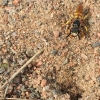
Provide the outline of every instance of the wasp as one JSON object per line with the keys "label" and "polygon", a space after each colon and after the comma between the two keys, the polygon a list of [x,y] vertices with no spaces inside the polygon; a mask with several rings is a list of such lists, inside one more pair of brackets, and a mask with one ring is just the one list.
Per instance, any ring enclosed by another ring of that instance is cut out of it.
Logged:
{"label": "wasp", "polygon": [[74,36],[78,36],[79,39],[81,39],[84,35],[87,39],[89,37],[89,33],[88,28],[89,25],[88,20],[90,15],[89,10],[89,9],[84,11],[83,8],[83,3],[79,3],[74,13],[73,14],[72,16],[71,14],[72,18],[72,19],[67,21],[66,24],[67,26],[68,24],[68,32],[67,30],[68,36],[67,34],[66,38],[70,36],[70,35]]}

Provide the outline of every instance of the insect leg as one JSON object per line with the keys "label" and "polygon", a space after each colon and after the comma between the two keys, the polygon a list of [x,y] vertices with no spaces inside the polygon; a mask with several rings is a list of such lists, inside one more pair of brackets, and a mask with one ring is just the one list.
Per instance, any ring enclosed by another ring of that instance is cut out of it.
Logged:
{"label": "insect leg", "polygon": [[72,21],[73,20],[68,20],[66,23],[67,26],[68,24],[68,29],[67,34],[69,34],[65,37],[68,38],[71,34],[70,29]]}
{"label": "insect leg", "polygon": [[85,15],[83,19],[84,19],[84,20],[89,18],[90,14],[86,14],[88,15]]}
{"label": "insect leg", "polygon": [[67,38],[72,34],[70,33],[65,37]]}
{"label": "insect leg", "polygon": [[78,34],[79,41],[81,39],[80,35]]}
{"label": "insect leg", "polygon": [[86,26],[84,26],[85,31],[84,34],[87,39],[89,38],[88,30]]}
{"label": "insect leg", "polygon": [[75,16],[71,14],[69,15],[73,18]]}
{"label": "insect leg", "polygon": [[78,34],[77,34],[80,41],[82,35],[81,34],[81,30],[79,30]]}
{"label": "insect leg", "polygon": [[68,31],[68,35],[65,37],[68,38],[71,34],[71,33],[69,29],[68,29],[67,33]]}
{"label": "insect leg", "polygon": [[68,20],[66,23],[66,25],[70,24],[71,22],[71,20]]}
{"label": "insect leg", "polygon": [[62,26],[65,26],[71,23],[71,20],[69,20],[65,23],[61,23]]}

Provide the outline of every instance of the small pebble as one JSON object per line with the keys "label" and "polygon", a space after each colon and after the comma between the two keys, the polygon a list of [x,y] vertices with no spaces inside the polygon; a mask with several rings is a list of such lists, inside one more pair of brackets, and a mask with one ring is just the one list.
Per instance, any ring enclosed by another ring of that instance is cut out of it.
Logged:
{"label": "small pebble", "polygon": [[36,84],[40,85],[39,84],[42,82],[38,79],[37,79]]}
{"label": "small pebble", "polygon": [[17,90],[17,94],[18,96],[21,95],[22,91],[21,93],[21,90]]}
{"label": "small pebble", "polygon": [[74,54],[74,52],[70,52],[70,56],[73,56]]}
{"label": "small pebble", "polygon": [[27,56],[30,57],[31,57],[35,54],[33,50],[27,50],[26,53]]}
{"label": "small pebble", "polygon": [[100,37],[100,33],[96,34],[99,36],[97,37]]}
{"label": "small pebble", "polygon": [[41,80],[42,80],[42,76],[40,75],[38,75],[38,79]]}
{"label": "small pebble", "polygon": [[47,80],[43,79],[41,82],[41,87],[43,87],[47,85]]}
{"label": "small pebble", "polygon": [[28,89],[30,92],[34,92],[35,90],[35,88],[31,87],[28,88]]}
{"label": "small pebble", "polygon": [[22,80],[22,82],[25,82],[27,80],[26,77],[23,77]]}
{"label": "small pebble", "polygon": [[25,61],[26,60],[20,59],[18,59],[18,61],[19,65],[23,65]]}
{"label": "small pebble", "polygon": [[100,76],[98,76],[97,79],[100,83]]}
{"label": "small pebble", "polygon": [[13,92],[13,86],[9,86],[7,93],[9,93],[7,94],[11,93],[12,90]]}
{"label": "small pebble", "polygon": [[3,6],[7,6],[8,4],[8,0],[2,0],[2,4]]}
{"label": "small pebble", "polygon": [[17,48],[17,46],[13,46],[13,49],[16,50]]}
{"label": "small pebble", "polygon": [[89,24],[92,25],[96,24],[95,23],[95,19],[91,18],[89,20]]}
{"label": "small pebble", "polygon": [[96,16],[97,20],[100,20],[100,14],[99,14]]}
{"label": "small pebble", "polygon": [[68,54],[67,53],[66,51],[64,52],[62,52],[61,56],[64,57]]}
{"label": "small pebble", "polygon": [[44,88],[43,86],[43,91],[48,91],[49,90],[49,86],[45,86]]}
{"label": "small pebble", "polygon": [[24,85],[22,85],[21,90],[23,92],[27,91],[26,90]]}
{"label": "small pebble", "polygon": [[44,91],[42,91],[41,95],[43,98],[47,98],[46,92]]}
{"label": "small pebble", "polygon": [[61,66],[56,66],[56,70],[59,71],[61,68]]}
{"label": "small pebble", "polygon": [[50,17],[53,18],[54,14],[55,13],[51,13]]}
{"label": "small pebble", "polygon": [[57,95],[57,91],[56,90],[52,90],[53,95]]}
{"label": "small pebble", "polygon": [[27,90],[25,93],[28,98],[29,96],[29,92]]}
{"label": "small pebble", "polygon": [[58,52],[58,50],[53,50],[51,51],[52,55],[54,55],[55,56]]}
{"label": "small pebble", "polygon": [[61,48],[65,48],[67,46],[66,42],[64,42],[61,44]]}
{"label": "small pebble", "polygon": [[60,52],[59,51],[57,55],[60,56],[61,56],[62,53]]}
{"label": "small pebble", "polygon": [[96,47],[100,46],[100,42],[96,42],[92,44],[92,47]]}
{"label": "small pebble", "polygon": [[25,95],[24,91],[23,93],[22,91],[21,96],[24,97]]}
{"label": "small pebble", "polygon": [[24,82],[26,87],[30,84],[29,83],[27,80]]}
{"label": "small pebble", "polygon": [[32,66],[32,64],[28,64],[28,68],[31,68]]}
{"label": "small pebble", "polygon": [[21,1],[19,0],[14,0],[13,3],[16,7],[19,3]]}
{"label": "small pebble", "polygon": [[42,65],[42,61],[40,61],[35,65],[38,67]]}
{"label": "small pebble", "polygon": [[30,98],[34,98],[36,94],[37,93],[34,92],[30,93]]}
{"label": "small pebble", "polygon": [[55,37],[55,38],[59,37],[60,33],[59,31],[53,31],[53,33]]}
{"label": "small pebble", "polygon": [[3,59],[3,61],[2,62],[6,64],[10,64],[9,63],[7,59]]}
{"label": "small pebble", "polygon": [[5,63],[2,63],[0,66],[0,67],[7,68],[9,67],[9,65]]}
{"label": "small pebble", "polygon": [[0,74],[4,72],[5,70],[5,68],[4,67],[0,67]]}
{"label": "small pebble", "polygon": [[40,95],[39,90],[36,90],[35,92],[35,96],[38,98],[40,98]]}
{"label": "small pebble", "polygon": [[81,53],[81,57],[86,60],[89,58],[83,53]]}
{"label": "small pebble", "polygon": [[51,97],[46,100],[55,100],[53,99],[55,98]]}
{"label": "small pebble", "polygon": [[14,78],[13,83],[18,84],[22,83],[20,82],[22,81],[20,76],[16,76],[18,77]]}
{"label": "small pebble", "polygon": [[22,85],[19,84],[16,89],[19,90],[20,90]]}
{"label": "small pebble", "polygon": [[7,49],[3,48],[1,49],[3,53],[7,53]]}
{"label": "small pebble", "polygon": [[67,64],[68,63],[68,59],[67,57],[63,63],[63,65]]}

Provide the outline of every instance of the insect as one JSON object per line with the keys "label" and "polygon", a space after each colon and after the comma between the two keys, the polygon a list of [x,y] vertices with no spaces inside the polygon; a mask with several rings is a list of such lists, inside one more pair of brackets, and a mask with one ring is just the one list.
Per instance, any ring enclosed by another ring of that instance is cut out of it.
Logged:
{"label": "insect", "polygon": [[81,3],[79,4],[78,5],[75,12],[73,13],[72,18],[72,19],[67,21],[66,24],[67,26],[68,24],[68,32],[67,30],[68,36],[67,34],[66,38],[70,36],[70,35],[74,36],[78,36],[79,39],[81,39],[84,35],[87,39],[89,35],[88,27],[89,25],[88,21],[90,14],[88,9],[86,13],[86,11],[83,11],[83,4]]}

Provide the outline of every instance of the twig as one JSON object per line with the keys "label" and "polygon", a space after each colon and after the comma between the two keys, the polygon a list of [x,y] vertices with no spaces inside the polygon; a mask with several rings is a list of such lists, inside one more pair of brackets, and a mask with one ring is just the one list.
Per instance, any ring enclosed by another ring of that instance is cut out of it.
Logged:
{"label": "twig", "polygon": [[20,73],[23,69],[27,67],[28,64],[32,61],[40,54],[45,50],[43,49],[37,53],[31,58],[19,69],[18,70],[18,71],[14,73],[10,79],[4,83],[4,85],[0,87],[0,91],[1,90],[9,83]]}
{"label": "twig", "polygon": [[8,90],[9,84],[7,84],[4,94],[4,100],[6,100],[6,95]]}

